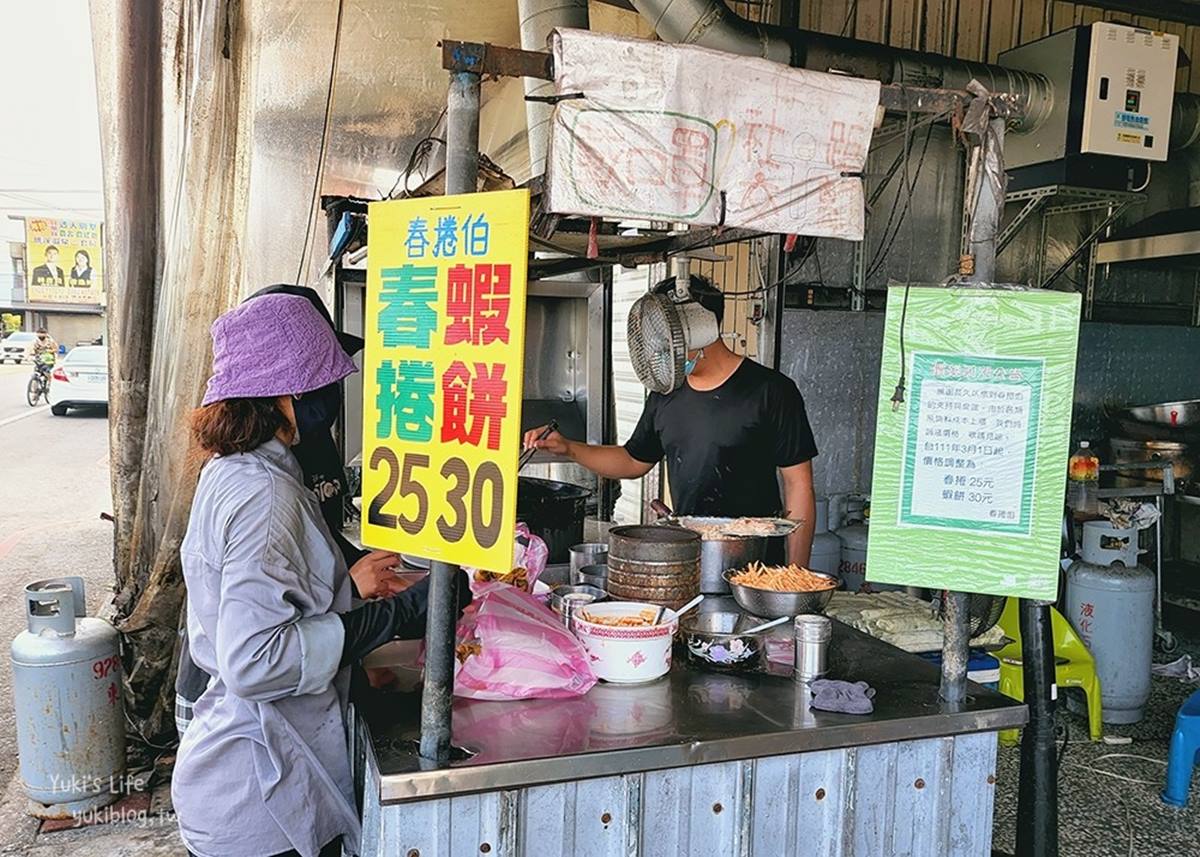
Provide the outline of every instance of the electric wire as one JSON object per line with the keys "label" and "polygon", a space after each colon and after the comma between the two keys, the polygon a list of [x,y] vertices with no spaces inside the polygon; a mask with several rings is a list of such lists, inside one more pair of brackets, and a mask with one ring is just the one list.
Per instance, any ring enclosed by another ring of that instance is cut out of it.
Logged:
{"label": "electric wire", "polygon": [[309,256],[312,231],[320,198],[320,193],[330,135],[333,103],[340,53],[344,7],[344,0],[338,0],[335,22],[330,72],[325,104],[324,116],[313,186],[301,255],[295,280],[297,284],[301,283],[304,270]]}
{"label": "electric wire", "polygon": [[[927,132],[911,183],[908,180],[907,163],[909,159],[905,158],[905,175],[902,182],[907,186],[905,202],[899,214],[900,220],[896,224],[890,238],[886,238],[888,226],[885,226],[885,233],[886,246],[881,244],[868,267],[866,279],[870,279],[883,265],[887,259],[904,223],[909,214],[912,204],[916,184],[919,180],[928,150],[932,129],[931,125]],[[897,206],[899,202],[900,188],[897,190]],[[889,226],[892,221],[889,216]]]}

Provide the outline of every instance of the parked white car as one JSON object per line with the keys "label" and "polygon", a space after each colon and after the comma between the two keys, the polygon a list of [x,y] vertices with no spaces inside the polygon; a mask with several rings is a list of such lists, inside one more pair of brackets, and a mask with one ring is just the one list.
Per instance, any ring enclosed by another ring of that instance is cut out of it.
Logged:
{"label": "parked white car", "polygon": [[15,363],[19,364],[31,357],[33,347],[36,341],[36,334],[28,331],[15,331],[7,337],[0,341],[0,365],[9,360]]}
{"label": "parked white car", "polygon": [[108,402],[108,375],[107,348],[103,346],[78,346],[71,350],[52,372],[49,393],[51,412],[57,416],[65,415],[70,408],[106,406]]}

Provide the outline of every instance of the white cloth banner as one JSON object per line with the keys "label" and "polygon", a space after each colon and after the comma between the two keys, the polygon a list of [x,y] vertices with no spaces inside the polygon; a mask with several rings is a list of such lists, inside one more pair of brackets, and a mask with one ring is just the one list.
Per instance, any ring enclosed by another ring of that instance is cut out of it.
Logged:
{"label": "white cloth banner", "polygon": [[862,240],[864,225],[864,199],[861,179],[874,125],[881,87],[878,82],[787,67],[778,63],[696,47],[625,38],[569,29],[556,31],[552,41],[558,95],[582,93],[583,97],[560,101],[553,118],[548,176],[550,207],[554,213],[745,227],[769,232]]}

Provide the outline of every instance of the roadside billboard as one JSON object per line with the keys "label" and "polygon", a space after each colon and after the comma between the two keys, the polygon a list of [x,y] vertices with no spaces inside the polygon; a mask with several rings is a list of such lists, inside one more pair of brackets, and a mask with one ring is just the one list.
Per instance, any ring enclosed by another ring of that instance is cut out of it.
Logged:
{"label": "roadside billboard", "polygon": [[104,289],[101,226],[100,222],[36,217],[30,217],[26,219],[26,239],[25,243],[27,299],[32,302],[83,304],[101,304]]}

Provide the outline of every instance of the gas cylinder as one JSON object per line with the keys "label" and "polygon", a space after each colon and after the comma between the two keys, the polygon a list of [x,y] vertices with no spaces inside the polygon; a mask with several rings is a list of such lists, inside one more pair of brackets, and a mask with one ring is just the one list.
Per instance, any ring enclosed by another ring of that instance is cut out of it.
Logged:
{"label": "gas cylinder", "polygon": [[852,592],[878,592],[905,589],[898,585],[866,582],[866,573],[869,535],[868,524],[864,522],[847,525],[835,531],[841,545],[839,570],[843,588]]}
{"label": "gas cylinder", "polygon": [[32,815],[43,818],[77,818],[115,801],[120,796],[125,767],[125,735],[118,634],[108,622],[87,616],[83,580],[79,576],[36,581],[25,587],[26,629],[11,642],[12,681],[20,772]]}
{"label": "gas cylinder", "polygon": [[855,593],[862,590],[865,580],[868,539],[868,529],[866,523],[854,523],[840,528],[835,532],[840,544],[840,559],[838,570],[844,589]]}
{"label": "gas cylinder", "polygon": [[1119,724],[1135,723],[1142,719],[1151,686],[1156,578],[1152,570],[1140,565],[1128,566],[1121,562],[1106,563],[1104,554],[1097,555],[1100,543],[1084,541],[1083,557],[1067,569],[1065,594],[1067,618],[1093,655],[1101,687],[1103,722]]}
{"label": "gas cylinder", "polygon": [[840,539],[829,530],[829,501],[825,498],[816,498],[815,528],[809,565],[812,570],[835,574],[839,572],[842,548]]}

